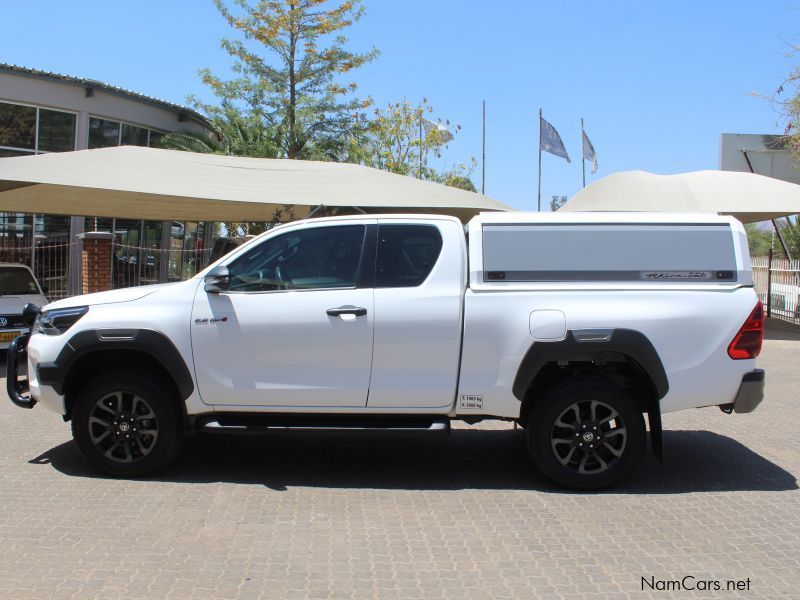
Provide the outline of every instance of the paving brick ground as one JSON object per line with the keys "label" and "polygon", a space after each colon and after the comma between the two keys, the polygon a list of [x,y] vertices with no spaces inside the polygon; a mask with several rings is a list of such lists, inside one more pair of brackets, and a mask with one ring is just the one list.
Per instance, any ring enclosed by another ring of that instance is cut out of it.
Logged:
{"label": "paving brick ground", "polygon": [[642,592],[642,577],[665,581],[691,576],[701,580],[750,580],[748,592],[683,592],[682,597],[800,597],[800,419],[800,334],[773,330],[759,363],[768,370],[767,399],[753,415],[725,415],[715,409],[691,410],[665,416],[665,464],[646,457],[637,476],[624,486],[603,494],[562,493],[531,473],[520,432],[496,426],[457,429],[448,439],[395,436],[251,439],[195,438],[188,443],[178,463],[153,481],[123,481],[101,478],[88,471],[60,418],[40,408],[27,412],[0,401],[0,598],[411,598],[668,597],[670,592]]}

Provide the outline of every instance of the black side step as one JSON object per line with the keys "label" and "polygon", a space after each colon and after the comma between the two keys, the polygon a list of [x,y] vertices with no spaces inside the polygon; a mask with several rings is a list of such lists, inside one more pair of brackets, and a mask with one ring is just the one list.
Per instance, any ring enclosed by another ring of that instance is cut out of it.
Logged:
{"label": "black side step", "polygon": [[450,421],[446,418],[396,416],[392,415],[361,416],[329,414],[325,415],[257,415],[215,414],[198,419],[196,426],[197,430],[210,433],[241,433],[262,434],[292,431],[329,433],[342,432],[401,432],[450,433]]}

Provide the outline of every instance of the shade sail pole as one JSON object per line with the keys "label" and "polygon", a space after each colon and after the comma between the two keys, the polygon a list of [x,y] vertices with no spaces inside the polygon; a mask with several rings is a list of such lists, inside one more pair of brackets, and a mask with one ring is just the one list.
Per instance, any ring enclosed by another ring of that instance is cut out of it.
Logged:
{"label": "shade sail pole", "polygon": [[[792,260],[792,258],[787,245],[779,228],[775,219],[773,218],[771,221],[773,225],[775,233],[776,233],[781,245],[787,259]],[[741,151],[744,157],[748,167],[751,173],[755,174],[752,164],[747,153],[747,150],[743,148]]]}
{"label": "shade sail pole", "polygon": [[305,219],[311,218],[319,211],[325,208],[325,204],[321,204],[317,206],[306,215]]}

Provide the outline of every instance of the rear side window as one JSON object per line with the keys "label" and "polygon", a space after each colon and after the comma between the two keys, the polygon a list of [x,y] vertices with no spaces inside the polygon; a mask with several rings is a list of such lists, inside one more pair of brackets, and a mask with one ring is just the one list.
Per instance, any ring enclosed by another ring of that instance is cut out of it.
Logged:
{"label": "rear side window", "polygon": [[485,225],[483,231],[484,281],[491,281],[735,281],[737,268],[732,234],[729,225],[643,224],[592,224],[586,225],[539,224],[533,225]]}
{"label": "rear side window", "polygon": [[422,284],[431,272],[441,252],[442,240],[439,230],[432,225],[400,225],[400,224],[379,225],[375,286],[379,288],[396,287],[413,287]]}

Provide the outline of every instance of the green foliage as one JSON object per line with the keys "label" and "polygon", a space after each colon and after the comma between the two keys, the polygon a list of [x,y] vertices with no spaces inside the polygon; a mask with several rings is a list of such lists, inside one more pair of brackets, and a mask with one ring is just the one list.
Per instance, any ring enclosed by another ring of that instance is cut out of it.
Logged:
{"label": "green foliage", "polygon": [[550,202],[550,208],[551,212],[555,212],[564,205],[567,201],[567,196],[562,195],[562,196],[557,195],[553,195]]}
{"label": "green foliage", "polygon": [[354,113],[368,107],[371,101],[360,101],[350,96],[357,89],[354,83],[341,84],[338,78],[377,57],[377,49],[359,55],[344,49],[348,38],[337,33],[355,23],[364,14],[359,0],[351,0],[326,9],[327,0],[233,0],[233,8],[221,0],[213,0],[228,24],[244,39],[222,40],[222,47],[234,60],[233,69],[239,76],[231,80],[223,80],[208,69],[201,70],[202,79],[222,102],[222,108],[190,98],[193,105],[213,118],[223,116],[226,107],[234,107],[247,120],[259,120],[277,145],[277,157],[333,160],[344,152]]}
{"label": "green foliage", "polygon": [[745,227],[747,234],[749,247],[751,256],[767,256],[772,245],[772,232],[761,229],[755,224],[746,224]]}
{"label": "green foliage", "polygon": [[406,100],[390,104],[384,109],[375,109],[372,119],[357,123],[350,138],[348,160],[391,172],[420,178],[471,191],[476,191],[470,177],[477,163],[474,158],[444,170],[438,170],[430,164],[433,158],[441,158],[443,149],[448,141],[448,134],[455,136],[461,128],[459,124],[452,126],[449,121],[438,122],[444,129],[437,127],[423,127],[423,120],[432,115],[433,109],[424,97],[416,106]]}
{"label": "green foliage", "polygon": [[158,143],[161,148],[172,149],[194,152],[265,158],[277,158],[279,151],[279,146],[274,129],[267,126],[259,119],[253,115],[245,116],[231,106],[224,104],[215,111],[211,119],[217,134],[216,136],[188,130],[165,134]]}
{"label": "green foliage", "polygon": [[800,222],[797,216],[793,218],[788,218],[784,220],[781,226],[781,232],[791,255],[794,260],[800,258]]}
{"label": "green foliage", "polygon": [[[746,228],[751,256],[767,256],[771,246],[775,257],[786,257],[781,244],[771,226],[767,229],[760,229],[756,224],[746,224]],[[793,259],[800,259],[800,223],[796,216],[777,220],[778,226],[790,253]]]}
{"label": "green foliage", "polygon": [[[274,135],[274,130],[252,115],[246,117],[229,105],[223,104],[213,116],[212,121],[216,131],[216,135],[186,130],[163,135],[158,143],[160,148],[211,154],[241,156],[261,158],[274,158],[278,157],[279,147]],[[295,216],[291,205],[286,205],[276,209],[269,221],[263,223],[243,222],[226,222],[222,224],[226,232],[232,237],[258,234],[279,223],[294,220]]]}

